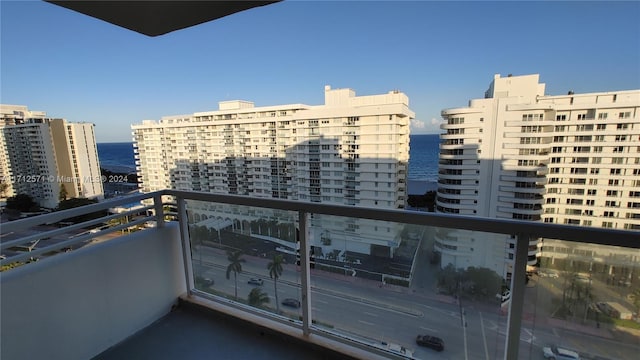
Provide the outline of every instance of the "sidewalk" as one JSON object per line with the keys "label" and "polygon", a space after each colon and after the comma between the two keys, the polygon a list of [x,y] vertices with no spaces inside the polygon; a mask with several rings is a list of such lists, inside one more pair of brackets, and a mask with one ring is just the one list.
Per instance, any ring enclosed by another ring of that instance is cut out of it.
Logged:
{"label": "sidewalk", "polygon": [[613,339],[615,338],[611,331],[604,325],[599,327],[580,324],[574,322],[558,319],[544,317],[546,318],[537,319],[537,321],[545,321],[548,325],[553,327],[572,331],[608,339]]}

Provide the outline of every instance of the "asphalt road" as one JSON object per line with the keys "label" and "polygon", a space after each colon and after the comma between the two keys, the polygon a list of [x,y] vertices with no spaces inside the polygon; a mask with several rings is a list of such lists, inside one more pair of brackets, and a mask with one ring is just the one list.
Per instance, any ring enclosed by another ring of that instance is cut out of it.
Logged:
{"label": "asphalt road", "polygon": [[[347,333],[366,342],[382,342],[395,343],[412,350],[415,358],[428,359],[501,359],[504,355],[507,316],[499,311],[499,304],[473,303],[463,302],[461,306],[450,299],[443,300],[441,296],[422,288],[415,291],[403,291],[372,281],[312,270],[312,316],[321,325],[330,323],[332,331]],[[600,337],[586,335],[580,332],[557,328],[536,318],[523,321],[520,346],[520,359],[542,359],[542,347],[560,343],[566,346],[614,359],[634,359],[640,346]],[[197,247],[193,253],[194,270],[197,275],[215,279],[213,289],[232,295],[236,289],[232,273],[228,281],[225,274],[228,263],[224,251],[204,247],[201,252]],[[238,275],[238,296],[245,299],[254,286],[246,283],[250,277],[258,277],[264,280],[263,290],[268,294],[271,300],[270,306],[275,307],[273,280],[269,278],[267,267],[268,259],[244,255],[243,272]],[[299,271],[295,265],[285,263],[283,275],[278,281],[278,296],[280,301],[288,297],[300,300]],[[443,338],[446,350],[440,353],[415,345],[415,337],[419,334],[430,334]],[[527,298],[538,299],[538,287],[527,288]],[[281,306],[280,308],[294,317],[301,314],[301,310]],[[546,282],[548,288],[552,283]]]}

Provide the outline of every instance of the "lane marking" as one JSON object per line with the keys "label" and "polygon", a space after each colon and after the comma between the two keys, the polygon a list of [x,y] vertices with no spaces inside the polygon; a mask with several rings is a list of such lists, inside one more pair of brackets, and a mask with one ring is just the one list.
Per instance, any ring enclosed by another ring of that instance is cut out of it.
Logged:
{"label": "lane marking", "polygon": [[465,360],[468,360],[467,336],[466,331],[466,323],[465,312],[463,308],[461,308],[461,313],[462,313],[461,317],[463,329],[464,346],[464,350]]}
{"label": "lane marking", "polygon": [[482,312],[479,312],[481,329],[484,347],[485,352],[485,356],[487,360],[490,360],[489,356],[488,349],[487,341],[484,326]]}
{"label": "lane marking", "polygon": [[372,317],[378,317],[378,315],[373,313],[367,312],[365,312],[363,313]]}
{"label": "lane marking", "polygon": [[375,326],[375,324],[361,320],[359,320],[357,321],[363,324],[371,326]]}
{"label": "lane marking", "polygon": [[438,332],[437,330],[421,326],[419,328],[427,331],[434,332]]}

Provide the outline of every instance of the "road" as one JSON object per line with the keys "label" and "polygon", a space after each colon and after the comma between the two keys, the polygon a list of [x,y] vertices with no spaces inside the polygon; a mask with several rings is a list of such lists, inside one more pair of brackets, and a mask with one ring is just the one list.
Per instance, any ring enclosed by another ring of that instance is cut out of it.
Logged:
{"label": "road", "polygon": [[[499,311],[499,304],[457,302],[421,288],[410,291],[398,291],[398,288],[354,277],[312,270],[312,316],[319,326],[328,325],[332,331],[348,334],[364,341],[395,343],[413,350],[415,358],[444,359],[494,359],[503,357],[505,340],[507,316]],[[524,320],[521,333],[521,359],[542,359],[542,347],[561,342],[565,346],[587,350],[594,349],[593,354],[609,355],[610,359],[632,359],[640,348],[637,344],[625,344],[615,340],[592,336],[568,329],[559,329],[552,324],[534,318]],[[228,281],[225,275],[228,262],[224,251],[205,247],[196,247],[193,254],[194,270],[197,275],[214,279],[213,289],[233,296],[235,289],[233,273]],[[273,282],[268,275],[267,265],[269,259],[244,255],[243,271],[238,274],[238,297],[245,299],[254,286],[246,283],[250,277],[258,277],[264,280],[263,291],[269,295],[271,301],[270,306],[275,307],[275,296]],[[288,297],[300,300],[299,271],[295,265],[285,263],[283,275],[278,281],[278,297],[280,301]],[[441,337],[445,342],[445,350],[441,353],[415,345],[416,334],[429,334]],[[281,310],[295,318],[301,314],[301,310],[280,306]],[[527,297],[535,300],[541,295],[536,293],[539,287],[529,287]]]}

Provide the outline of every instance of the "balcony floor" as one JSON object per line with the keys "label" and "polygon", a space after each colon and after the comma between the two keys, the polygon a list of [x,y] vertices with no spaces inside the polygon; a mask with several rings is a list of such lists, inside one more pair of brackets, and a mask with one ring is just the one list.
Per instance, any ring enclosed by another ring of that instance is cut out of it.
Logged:
{"label": "balcony floor", "polygon": [[93,360],[151,359],[155,360],[226,359],[241,359],[264,360],[268,359],[287,360],[307,359],[311,360],[322,359],[351,360],[352,358],[310,344],[306,344],[296,339],[261,328],[253,324],[181,301],[181,305],[162,318],[124,341],[96,356]]}

